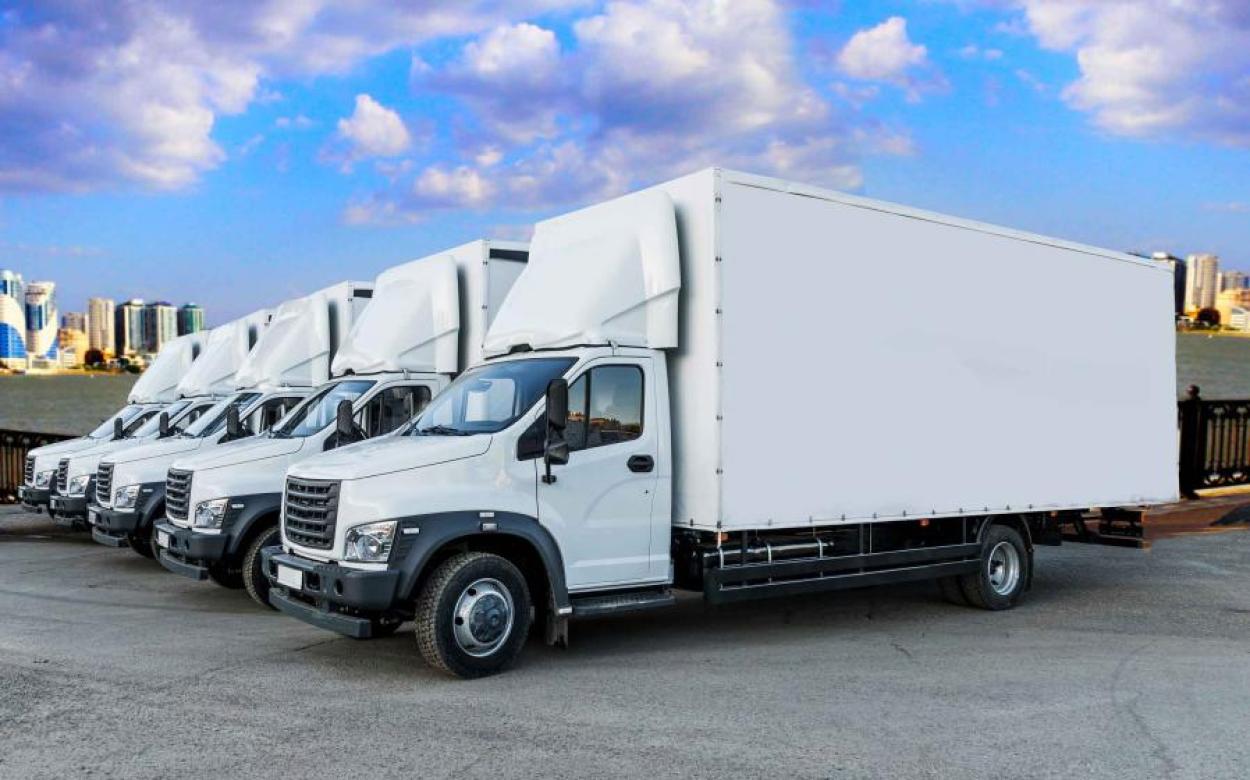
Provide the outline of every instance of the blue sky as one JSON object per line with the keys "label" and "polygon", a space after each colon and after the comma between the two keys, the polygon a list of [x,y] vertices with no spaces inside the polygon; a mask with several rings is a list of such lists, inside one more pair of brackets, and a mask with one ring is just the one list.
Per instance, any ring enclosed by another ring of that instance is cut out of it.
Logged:
{"label": "blue sky", "polygon": [[925,0],[913,2],[818,2],[814,0],[453,0],[406,4],[280,0],[249,2],[12,3],[0,1],[0,266],[59,283],[61,311],[81,310],[88,295],[198,300],[214,323],[345,278],[370,279],[387,266],[477,237],[523,237],[536,219],[714,163],[770,174],[1119,249],[1218,253],[1229,267],[1250,268],[1250,5],[1241,0]]}

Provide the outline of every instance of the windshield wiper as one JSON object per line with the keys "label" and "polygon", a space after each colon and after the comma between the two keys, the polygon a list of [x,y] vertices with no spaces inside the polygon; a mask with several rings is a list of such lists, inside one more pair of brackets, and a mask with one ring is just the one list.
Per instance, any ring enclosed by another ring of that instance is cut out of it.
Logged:
{"label": "windshield wiper", "polygon": [[443,425],[434,425],[429,427],[416,429],[417,435],[437,435],[460,436],[466,436],[471,434],[471,432]]}

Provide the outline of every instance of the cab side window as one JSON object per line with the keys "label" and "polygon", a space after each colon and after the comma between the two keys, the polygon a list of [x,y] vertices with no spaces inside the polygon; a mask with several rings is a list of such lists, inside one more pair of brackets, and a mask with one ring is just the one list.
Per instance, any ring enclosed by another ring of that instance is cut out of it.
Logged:
{"label": "cab side window", "polygon": [[587,449],[635,440],[642,435],[644,375],[640,367],[632,365],[605,365],[592,368],[569,386],[569,419],[565,434],[571,451]]}
{"label": "cab side window", "polygon": [[389,433],[414,418],[432,399],[430,388],[422,385],[408,385],[386,388],[378,392],[356,415],[356,421],[369,438]]}
{"label": "cab side window", "polygon": [[244,430],[253,435],[267,431],[291,409],[298,405],[304,399],[301,397],[276,397],[268,400],[250,414],[242,426]]}

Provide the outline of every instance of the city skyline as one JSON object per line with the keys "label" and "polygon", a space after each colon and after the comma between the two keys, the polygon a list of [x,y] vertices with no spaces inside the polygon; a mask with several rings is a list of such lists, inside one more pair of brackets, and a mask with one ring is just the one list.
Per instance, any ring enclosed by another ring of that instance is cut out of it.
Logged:
{"label": "city skyline", "polygon": [[[59,279],[66,298],[198,300],[223,321],[347,278],[366,278],[401,262],[480,237],[524,237],[536,220],[709,165],[724,165],[1117,250],[1219,255],[1225,267],[1250,269],[1250,18],[1235,0],[1069,3],[1062,0],[952,0],[839,3],[689,0],[433,0],[422,4],[244,5],[226,18],[198,5],[153,1],[142,14],[127,4],[49,6],[18,1],[0,27],[0,70],[21,74],[0,114],[0,266],[23,266],[33,278]],[[142,68],[126,68],[130,51],[161,52]]]}

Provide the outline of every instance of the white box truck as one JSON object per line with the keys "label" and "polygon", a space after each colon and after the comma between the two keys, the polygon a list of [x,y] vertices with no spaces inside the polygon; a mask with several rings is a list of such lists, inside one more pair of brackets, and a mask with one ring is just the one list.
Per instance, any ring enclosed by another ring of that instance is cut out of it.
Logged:
{"label": "white box truck", "polygon": [[176,338],[166,344],[131,388],[126,405],[105,420],[96,428],[84,436],[31,449],[26,455],[23,485],[19,487],[19,500],[25,508],[38,512],[47,508],[52,516],[57,517],[49,505],[57,486],[57,474],[61,460],[70,455],[86,451],[106,442],[132,438],[147,421],[178,400],[177,385],[199,355],[208,333],[197,333]]}
{"label": "white box truck", "polygon": [[[433,666],[467,678],[497,671],[515,659],[535,618],[552,644],[566,642],[569,620],[669,605],[674,587],[699,591],[712,603],[922,579],[937,579],[949,599],[991,609],[1011,608],[1030,585],[1034,544],[1059,542],[1059,526],[1085,510],[1172,501],[1178,495],[1171,276],[1167,269],[1127,255],[766,178],[714,168],[537,225],[528,264],[489,331],[486,363],[463,374],[422,413],[405,434],[307,459],[288,471],[281,546],[264,551],[274,606],[309,623],[363,638],[379,618],[414,619],[421,653]],[[1095,329],[1072,313],[1097,310],[1102,314]]]}
{"label": "white box truck", "polygon": [[94,491],[88,511],[94,540],[110,547],[129,547],[144,557],[155,558],[158,550],[155,520],[164,516],[166,476],[171,461],[201,449],[240,441],[266,430],[310,393],[311,386],[325,380],[338,334],[346,331],[368,302],[369,284],[345,282],[285,303],[264,317],[263,330],[250,328],[247,321],[219,336],[215,329],[205,353],[180,386],[184,396],[212,401],[200,418],[178,434],[98,458]]}
{"label": "white box truck", "polygon": [[[166,518],[156,524],[160,563],[173,573],[230,587],[242,587],[261,605],[268,606],[268,581],[262,574],[260,550],[278,543],[278,525],[286,470],[290,465],[339,446],[390,434],[407,423],[464,368],[482,361],[481,348],[488,325],[523,268],[528,246],[513,242],[477,241],[383,271],[374,282],[371,303],[352,327],[335,356],[330,378],[266,435],[237,446],[216,448],[176,459],[169,469],[166,490]],[[374,634],[394,629],[399,623],[385,618],[374,627]]]}

